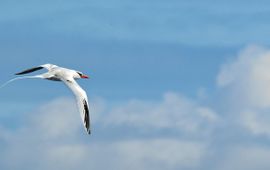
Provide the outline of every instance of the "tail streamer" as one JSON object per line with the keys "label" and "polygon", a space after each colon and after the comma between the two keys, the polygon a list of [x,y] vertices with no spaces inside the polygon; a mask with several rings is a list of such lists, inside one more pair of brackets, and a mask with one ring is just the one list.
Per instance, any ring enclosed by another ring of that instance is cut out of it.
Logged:
{"label": "tail streamer", "polygon": [[35,76],[29,76],[17,77],[10,80],[0,86],[0,89],[4,87],[14,81],[24,79],[38,78],[43,78],[39,75]]}

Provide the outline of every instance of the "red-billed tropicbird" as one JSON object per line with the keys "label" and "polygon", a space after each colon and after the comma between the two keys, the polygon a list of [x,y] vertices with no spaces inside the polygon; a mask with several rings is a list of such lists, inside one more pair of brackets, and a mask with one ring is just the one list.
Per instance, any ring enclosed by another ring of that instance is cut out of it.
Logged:
{"label": "red-billed tropicbird", "polygon": [[91,133],[90,128],[90,127],[89,106],[86,92],[79,86],[75,80],[76,79],[84,78],[85,79],[89,77],[78,71],[73,70],[61,67],[51,64],[45,64],[32,68],[31,68],[15,74],[16,75],[21,75],[33,72],[44,68],[48,70],[49,71],[43,74],[32,76],[28,76],[18,77],[11,80],[6,83],[0,87],[1,88],[11,82],[19,79],[32,78],[38,78],[56,81],[61,81],[65,83],[72,91],[77,99],[77,103],[81,116],[85,129],[89,135]]}

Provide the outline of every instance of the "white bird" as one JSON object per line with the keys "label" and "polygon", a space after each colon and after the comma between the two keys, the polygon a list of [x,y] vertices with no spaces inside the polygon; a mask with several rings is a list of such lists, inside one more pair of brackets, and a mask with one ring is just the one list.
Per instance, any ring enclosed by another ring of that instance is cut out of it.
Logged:
{"label": "white bird", "polygon": [[77,103],[81,116],[86,132],[89,134],[91,133],[90,126],[89,107],[87,95],[85,91],[79,86],[75,80],[76,79],[84,78],[82,79],[90,78],[86,75],[85,75],[81,72],[61,67],[51,64],[45,64],[32,68],[31,68],[15,74],[16,75],[21,75],[33,72],[44,68],[48,70],[49,71],[43,74],[32,76],[28,76],[18,77],[11,80],[6,83],[0,87],[1,88],[11,82],[19,79],[32,78],[38,78],[50,80],[55,81],[61,81],[65,83],[72,91],[76,97]]}

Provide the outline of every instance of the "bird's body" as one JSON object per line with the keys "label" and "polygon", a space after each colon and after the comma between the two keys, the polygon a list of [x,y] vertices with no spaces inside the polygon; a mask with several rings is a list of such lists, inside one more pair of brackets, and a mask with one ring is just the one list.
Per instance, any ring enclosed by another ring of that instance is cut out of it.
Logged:
{"label": "bird's body", "polygon": [[45,65],[40,65],[40,66],[25,70],[15,74],[17,75],[21,75],[30,73],[44,68],[48,70],[49,71],[43,74],[32,76],[28,76],[18,77],[7,82],[5,85],[13,81],[18,79],[29,78],[38,78],[50,80],[55,81],[61,81],[64,83],[71,89],[75,96],[77,101],[78,106],[84,126],[88,134],[90,134],[90,126],[89,107],[88,100],[86,92],[79,86],[75,80],[78,79],[83,78],[87,78],[89,77],[85,75],[78,71],[73,70],[61,67],[51,64],[43,64]]}

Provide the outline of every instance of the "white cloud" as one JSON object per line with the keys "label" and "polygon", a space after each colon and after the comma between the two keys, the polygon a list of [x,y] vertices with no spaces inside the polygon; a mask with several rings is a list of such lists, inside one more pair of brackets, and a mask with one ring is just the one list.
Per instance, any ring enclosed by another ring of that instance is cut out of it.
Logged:
{"label": "white cloud", "polygon": [[[32,169],[39,170],[52,169],[50,170],[65,169],[69,170],[76,169],[129,169],[133,170],[138,169],[144,170],[153,169],[172,169],[185,168],[187,169],[199,167],[206,150],[207,145],[205,142],[188,139],[181,139],[172,137],[144,138],[144,137],[111,139],[105,140],[97,139],[97,135],[88,136],[84,131],[81,120],[76,108],[76,103],[72,99],[60,98],[42,106],[35,112],[29,114],[25,120],[24,124],[15,129],[5,129],[4,127],[0,129],[1,141],[5,143],[2,145],[0,157],[0,169]],[[161,109],[165,110],[169,106],[171,111],[178,111],[182,108],[187,111],[186,114],[195,114],[190,117],[186,116],[190,122],[183,123],[183,128],[190,128],[185,124],[189,123],[198,116],[200,121],[206,121],[205,123],[215,120],[214,113],[204,108],[195,108],[199,110],[195,112],[190,112],[190,108],[193,104],[183,99],[177,95],[171,93],[165,95],[165,101],[161,103],[155,103],[153,109],[151,103],[148,107],[149,102],[138,101],[133,105],[136,112],[139,110],[146,114],[149,108],[159,111],[157,105],[162,104]],[[92,110],[99,111],[106,111],[106,102],[100,99],[92,101],[93,105],[99,107]],[[150,123],[149,127],[154,129],[156,126],[162,128],[163,124],[159,121]],[[161,115],[163,119],[167,117],[161,113],[149,116],[156,120],[163,120],[157,117]],[[100,115],[94,118],[94,123],[101,123],[103,120]],[[167,120],[166,128],[174,128],[176,125],[168,126],[173,119],[171,118]],[[110,132],[110,127],[112,124],[108,123],[106,131]],[[119,124],[114,125],[127,126],[123,122]],[[133,124],[138,128],[142,128],[141,125]],[[184,104],[179,109],[177,104]],[[200,126],[197,121],[194,126]],[[174,117],[178,115],[168,115]],[[150,134],[152,129],[148,129]],[[113,110],[121,109],[119,107]],[[113,111],[111,117],[113,116]]]}
{"label": "white cloud", "polygon": [[79,115],[78,116],[76,105],[74,101],[70,99],[62,98],[64,99],[59,99],[52,102],[41,107],[35,115],[32,115],[31,119],[32,119],[30,123],[31,123],[33,127],[33,131],[37,131],[37,133],[41,133],[44,137],[51,138],[75,134],[78,130],[80,126],[77,125],[81,125],[81,130],[83,129]]}
{"label": "white cloud", "polygon": [[264,111],[260,110],[262,111],[250,111],[242,112],[241,115],[241,124],[245,127],[251,132],[256,135],[265,135],[269,136],[270,134],[270,123],[269,125],[270,118],[269,109],[268,111]]}
{"label": "white cloud", "polygon": [[270,122],[270,50],[262,47],[256,46],[249,46],[243,50],[235,60],[229,63],[225,64],[222,68],[220,73],[218,76],[217,83],[222,93],[226,93],[227,99],[221,98],[228,106],[229,110],[238,124],[243,126],[252,133],[258,135],[270,135],[270,127],[267,122]]}
{"label": "white cloud", "polygon": [[239,147],[230,148],[229,152],[226,155],[223,161],[219,164],[218,168],[215,169],[220,170],[226,170],[230,169],[241,170],[253,170],[258,169],[263,170],[267,170],[270,168],[269,161],[270,153],[270,149],[268,148],[263,147],[259,146],[245,146],[247,147],[241,146],[237,146]]}
{"label": "white cloud", "polygon": [[72,143],[80,131],[84,132],[79,114],[77,112],[75,103],[72,99],[60,98],[42,106],[41,108],[34,112],[27,115],[26,122],[22,125],[15,129],[2,129],[1,133],[4,143],[4,147],[1,154],[2,158],[0,161],[0,169],[19,169],[22,167],[26,169],[45,169],[52,165],[49,169],[71,169],[72,165],[77,164],[81,155],[83,154],[83,149],[75,143]]}
{"label": "white cloud", "polygon": [[135,170],[139,169],[143,170],[154,169],[171,169],[186,168],[186,169],[199,167],[202,159],[206,151],[205,145],[199,142],[189,141],[184,141],[173,139],[134,139],[130,140],[126,140],[109,142],[102,142],[89,145],[89,153],[93,153],[88,158],[90,162],[88,166],[92,169],[108,169],[108,167],[115,169],[128,169]]}
{"label": "white cloud", "polygon": [[270,50],[261,47],[255,46],[249,46],[243,50],[235,60],[230,63],[223,65],[222,69],[218,76],[217,83],[219,87],[224,88],[228,88],[232,96],[232,99],[236,100],[240,100],[246,105],[252,107],[264,108],[270,106],[270,89],[269,91],[270,83]]}
{"label": "white cloud", "polygon": [[151,131],[156,130],[169,129],[173,131],[176,131],[188,133],[204,133],[209,130],[214,126],[215,126],[219,118],[215,112],[210,108],[206,106],[203,106],[183,96],[171,92],[165,94],[162,101],[157,102],[132,100],[118,107],[114,107],[110,112],[104,119],[105,126],[120,126],[133,127],[138,129],[145,130],[149,129]]}

